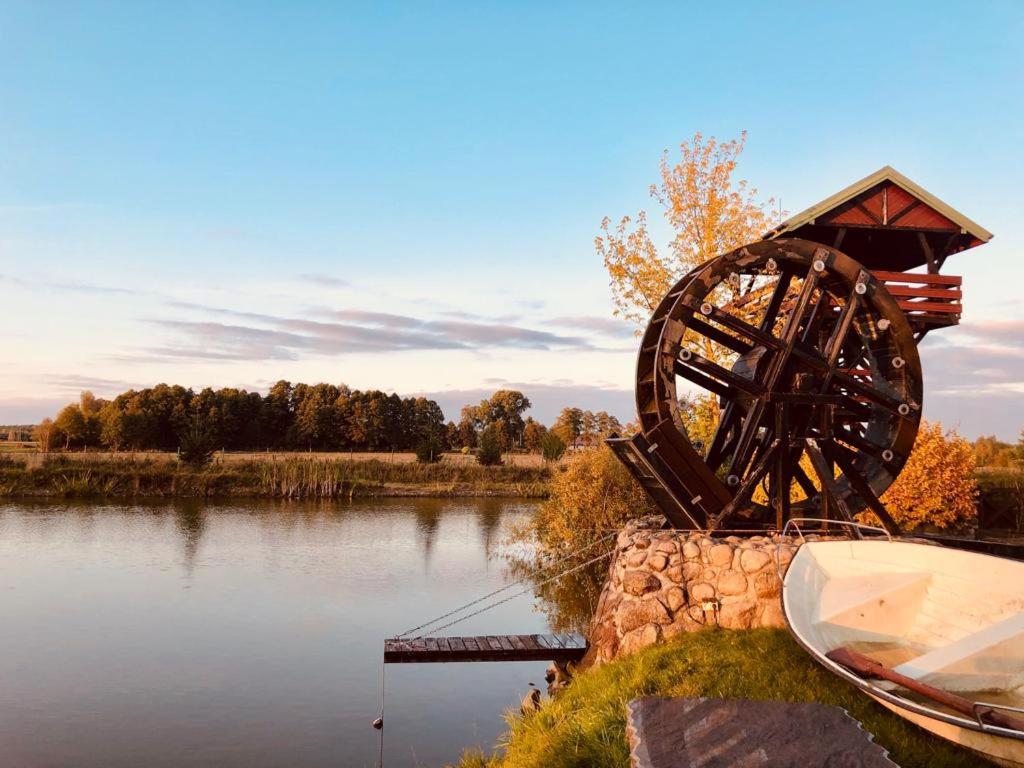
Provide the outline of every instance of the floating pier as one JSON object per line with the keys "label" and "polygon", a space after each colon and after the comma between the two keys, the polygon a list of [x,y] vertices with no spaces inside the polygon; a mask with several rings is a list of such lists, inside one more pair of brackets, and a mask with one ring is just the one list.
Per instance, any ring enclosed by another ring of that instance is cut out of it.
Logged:
{"label": "floating pier", "polygon": [[581,634],[554,634],[501,635],[493,636],[439,637],[388,639],[384,640],[384,663],[427,663],[537,661],[578,662],[587,651],[588,643]]}

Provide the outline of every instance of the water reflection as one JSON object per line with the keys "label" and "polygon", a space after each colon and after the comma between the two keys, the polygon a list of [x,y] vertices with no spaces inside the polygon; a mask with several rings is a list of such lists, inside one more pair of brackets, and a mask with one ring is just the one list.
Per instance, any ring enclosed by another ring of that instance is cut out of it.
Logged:
{"label": "water reflection", "polygon": [[[151,505],[36,503],[0,504],[0,756],[11,765],[139,766],[373,766],[377,759],[376,733],[368,725],[379,709],[381,639],[503,585],[511,575],[504,559],[507,531],[530,512],[530,503],[502,500],[399,499],[345,503],[166,503]],[[465,746],[491,747],[504,729],[503,711],[516,705],[528,682],[541,680],[545,663],[516,664],[405,665],[388,669],[387,766],[440,765],[454,760]],[[475,618],[451,631],[486,634],[548,631],[545,617],[524,597]]]}

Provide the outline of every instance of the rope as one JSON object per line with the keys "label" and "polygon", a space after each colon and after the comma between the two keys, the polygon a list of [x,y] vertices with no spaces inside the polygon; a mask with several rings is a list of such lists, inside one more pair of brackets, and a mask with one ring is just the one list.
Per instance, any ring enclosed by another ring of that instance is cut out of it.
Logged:
{"label": "rope", "polygon": [[379,755],[378,768],[383,768],[384,764],[383,758],[384,756],[384,725],[383,721],[384,717],[385,695],[385,674],[386,666],[382,659],[381,668],[381,699],[379,719],[380,724],[379,731]]}
{"label": "rope", "polygon": [[502,599],[440,626],[436,627],[431,631],[437,632],[460,623],[474,616],[478,615],[530,592],[546,584],[573,573],[610,556],[616,552],[612,549],[579,565],[550,577],[540,582],[534,583],[528,588]]}
{"label": "rope", "polygon": [[[517,586],[533,580],[528,576],[508,584],[469,602],[418,626],[412,628],[396,636],[395,639],[401,639],[421,630],[428,628],[441,621]],[[619,532],[613,532],[557,559],[541,567],[541,571],[546,570],[567,560],[571,559],[601,543],[617,536]],[[475,615],[483,611],[478,611],[469,615]],[[432,631],[437,631],[443,627],[438,627]],[[493,605],[500,605],[504,600]],[[450,622],[445,627],[452,625]],[[533,586],[540,586],[539,583]]]}

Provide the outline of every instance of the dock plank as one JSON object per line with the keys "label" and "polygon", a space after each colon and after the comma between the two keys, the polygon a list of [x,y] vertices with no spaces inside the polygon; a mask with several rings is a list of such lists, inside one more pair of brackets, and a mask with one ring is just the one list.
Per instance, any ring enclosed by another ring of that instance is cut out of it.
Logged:
{"label": "dock plank", "polygon": [[384,641],[384,663],[427,663],[505,661],[579,661],[587,651],[588,645],[582,635],[562,634],[507,635],[493,636],[401,638],[391,638]]}

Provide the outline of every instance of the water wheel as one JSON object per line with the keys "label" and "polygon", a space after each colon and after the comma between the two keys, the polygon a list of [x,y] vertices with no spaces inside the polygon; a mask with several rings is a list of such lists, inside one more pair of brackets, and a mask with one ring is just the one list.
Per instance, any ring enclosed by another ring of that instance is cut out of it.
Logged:
{"label": "water wheel", "polygon": [[[895,479],[909,456],[919,427],[922,390],[921,364],[910,324],[886,288],[856,261],[837,250],[806,240],[786,239],[753,243],[708,261],[682,278],[660,302],[644,334],[638,362],[636,394],[644,451],[635,451],[640,463],[658,463],[660,474],[670,473],[677,501],[698,526],[714,529],[725,521],[778,524],[798,513],[828,513],[847,518],[868,507],[890,528],[895,527],[878,498]],[[694,403],[711,417],[696,421],[692,417]]]}

